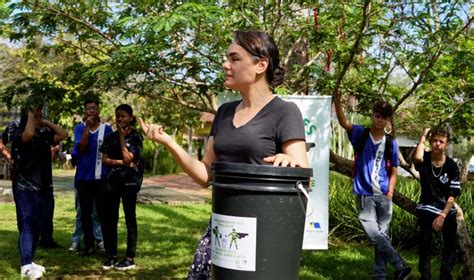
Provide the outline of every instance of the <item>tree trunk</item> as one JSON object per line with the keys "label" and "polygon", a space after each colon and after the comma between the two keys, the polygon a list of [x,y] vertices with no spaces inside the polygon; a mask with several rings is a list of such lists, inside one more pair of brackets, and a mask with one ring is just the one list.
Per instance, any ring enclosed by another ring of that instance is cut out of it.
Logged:
{"label": "tree trunk", "polygon": [[395,191],[393,195],[393,203],[394,203],[402,209],[416,216],[417,214],[416,208],[417,204],[409,198],[405,196],[396,190]]}
{"label": "tree trunk", "polygon": [[154,153],[153,154],[153,159],[152,174],[157,174],[158,162],[159,149],[155,149]]}
{"label": "tree trunk", "polygon": [[330,153],[330,163],[333,163],[332,167],[331,165],[331,170],[335,171],[346,176],[351,177],[352,173],[352,171],[353,161],[340,156],[336,154],[331,150]]}
{"label": "tree trunk", "polygon": [[473,251],[473,245],[471,240],[466,226],[462,209],[456,204],[455,205],[457,210],[457,214],[456,218],[457,222],[457,228],[458,242],[459,250],[461,254],[461,259],[463,264],[463,268],[462,279],[467,280],[473,279],[472,277],[474,270],[474,262],[472,257]]}
{"label": "tree trunk", "polygon": [[[473,245],[464,220],[462,209],[456,204],[457,211],[457,233],[459,250],[463,267],[463,272],[462,279],[468,280],[473,279],[474,267],[474,262],[472,258],[473,252]],[[331,150],[330,153],[330,163],[332,163],[331,170],[350,177],[352,173],[353,160],[347,159],[336,154]],[[393,202],[402,209],[416,216],[417,214],[416,209],[417,203],[397,191],[395,191],[393,198]]]}

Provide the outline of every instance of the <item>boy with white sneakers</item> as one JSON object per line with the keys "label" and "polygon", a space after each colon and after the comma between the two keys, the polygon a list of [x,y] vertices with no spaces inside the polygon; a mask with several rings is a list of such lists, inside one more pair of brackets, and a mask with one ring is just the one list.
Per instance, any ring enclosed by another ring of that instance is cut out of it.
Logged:
{"label": "boy with white sneakers", "polygon": [[36,264],[37,263],[32,262],[31,264],[23,265],[21,268],[21,277],[24,278],[36,279],[41,278],[46,271],[44,266]]}
{"label": "boy with white sneakers", "polygon": [[12,187],[16,210],[19,235],[18,245],[21,263],[20,273],[22,277],[33,279],[41,278],[45,272],[45,268],[33,262],[36,247],[48,213],[44,206],[48,203],[52,188],[52,169],[51,146],[57,144],[67,136],[67,132],[61,127],[43,118],[43,105],[34,105],[23,112],[19,125],[12,134],[12,144],[11,148],[12,162]]}

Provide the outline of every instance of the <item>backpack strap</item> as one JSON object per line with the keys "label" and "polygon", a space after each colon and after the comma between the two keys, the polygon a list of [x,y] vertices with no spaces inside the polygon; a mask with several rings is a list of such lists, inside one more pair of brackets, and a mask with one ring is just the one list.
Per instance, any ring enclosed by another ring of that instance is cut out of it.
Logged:
{"label": "backpack strap", "polygon": [[364,128],[364,129],[361,135],[357,141],[355,147],[354,152],[355,150],[355,157],[356,157],[362,153],[365,145],[369,137],[370,132],[370,128]]}
{"label": "backpack strap", "polygon": [[384,156],[386,164],[386,170],[389,175],[390,175],[390,171],[392,166],[392,164],[391,164],[393,160],[392,156],[393,152],[393,143],[394,137],[391,135],[386,133],[385,135],[386,137],[385,145]]}
{"label": "backpack strap", "polygon": [[364,146],[368,139],[369,138],[370,128],[364,128],[364,129],[361,135],[358,139],[354,146],[354,163],[352,169],[352,178],[356,177],[355,176],[356,168],[356,163],[359,156],[363,151]]}

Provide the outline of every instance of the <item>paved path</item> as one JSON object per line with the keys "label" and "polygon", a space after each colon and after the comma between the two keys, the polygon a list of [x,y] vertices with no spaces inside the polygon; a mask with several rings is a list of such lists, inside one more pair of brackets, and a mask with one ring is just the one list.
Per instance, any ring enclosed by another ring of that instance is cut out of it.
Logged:
{"label": "paved path", "polygon": [[[211,201],[211,190],[201,188],[198,184],[194,183],[190,177],[183,173],[160,176],[153,176],[144,178],[142,188],[138,196],[138,201],[144,203],[186,204],[189,203],[203,203]],[[59,170],[57,169],[53,171],[53,177],[55,192],[73,192],[73,184],[74,170]],[[11,188],[11,182],[7,180],[0,180],[0,201],[7,202],[11,201],[11,197],[9,197],[8,193]]]}

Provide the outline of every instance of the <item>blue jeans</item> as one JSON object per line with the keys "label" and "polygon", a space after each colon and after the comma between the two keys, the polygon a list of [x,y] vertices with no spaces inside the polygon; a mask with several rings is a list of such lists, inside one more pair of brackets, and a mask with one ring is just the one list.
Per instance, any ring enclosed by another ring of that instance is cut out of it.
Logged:
{"label": "blue jeans", "polygon": [[[75,194],[75,208],[76,212],[75,223],[75,228],[72,237],[72,242],[80,243],[83,233],[81,219],[81,210],[78,195],[77,189],[75,186],[74,190]],[[92,215],[93,225],[93,230],[94,238],[97,240],[101,241],[103,240],[102,235],[102,233],[99,220],[96,209],[94,204]]]}
{"label": "blue jeans", "polygon": [[47,219],[49,209],[43,206],[49,202],[51,192],[47,190],[36,191],[28,190],[18,190],[13,188],[14,201],[16,206],[17,224],[19,232],[18,246],[20,254],[21,264],[22,265],[30,264],[33,260],[40,233]]}
{"label": "blue jeans", "polygon": [[43,195],[44,200],[42,206],[44,211],[45,219],[40,234],[40,238],[39,243],[46,245],[54,242],[53,235],[53,223],[55,203],[53,188],[49,188],[49,189],[41,191]]}
{"label": "blue jeans", "polygon": [[388,199],[385,195],[365,196],[356,196],[357,204],[357,208],[359,212],[359,219],[368,238],[375,245],[374,254],[375,252],[374,279],[385,279],[387,275],[386,265],[387,261],[391,263],[397,271],[405,267],[403,260],[395,249],[392,247],[389,236],[389,227],[392,216],[392,201]]}

